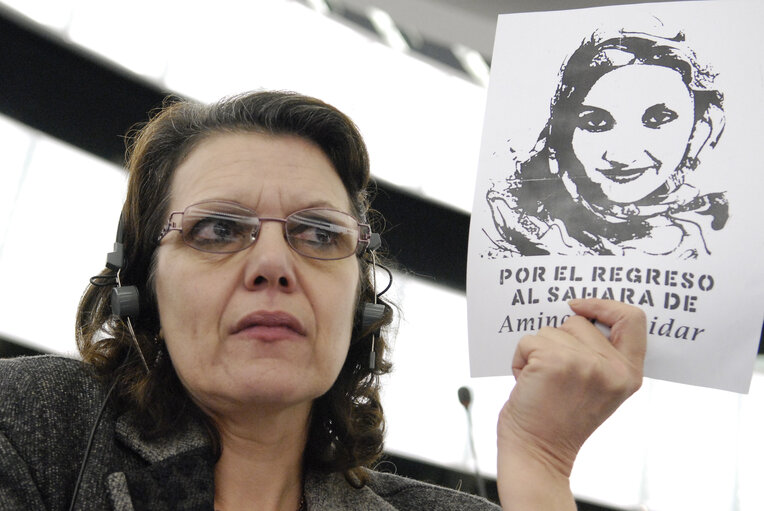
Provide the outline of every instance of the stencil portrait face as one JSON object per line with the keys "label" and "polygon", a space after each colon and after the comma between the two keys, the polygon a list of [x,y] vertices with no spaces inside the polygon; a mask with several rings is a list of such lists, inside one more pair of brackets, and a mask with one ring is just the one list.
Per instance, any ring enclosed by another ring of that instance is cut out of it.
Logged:
{"label": "stencil portrait face", "polygon": [[677,71],[666,67],[653,65],[628,65],[608,72],[596,81],[582,102],[578,110],[571,142],[574,155],[581,164],[588,179],[599,185],[607,198],[616,203],[632,203],[645,197],[665,183],[674,170],[682,164],[694,124],[694,98]]}

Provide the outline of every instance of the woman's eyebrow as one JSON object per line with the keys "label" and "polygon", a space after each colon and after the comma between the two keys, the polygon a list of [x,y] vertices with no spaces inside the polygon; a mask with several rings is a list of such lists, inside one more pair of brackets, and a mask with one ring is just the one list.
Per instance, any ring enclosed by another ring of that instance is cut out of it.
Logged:
{"label": "woman's eyebrow", "polygon": [[337,206],[330,202],[324,199],[313,200],[308,202],[306,208],[317,208],[315,207],[328,208],[337,209]]}
{"label": "woman's eyebrow", "polygon": [[336,204],[325,199],[315,199],[301,204],[294,210],[296,211],[304,209],[323,208],[330,209],[343,212],[347,212],[343,206]]}
{"label": "woman's eyebrow", "polygon": [[599,107],[592,106],[584,104],[581,104],[579,108],[575,112],[575,114],[579,119],[589,115],[595,115],[606,116],[612,118],[612,114],[606,109]]}
{"label": "woman's eyebrow", "polygon": [[673,110],[673,109],[666,104],[665,102],[660,102],[662,103],[657,103],[650,106],[645,109],[646,110],[657,108],[661,108],[674,111]]}
{"label": "woman's eyebrow", "polygon": [[579,110],[584,110],[599,111],[609,113],[607,109],[600,107],[589,105],[582,103],[579,108]]}

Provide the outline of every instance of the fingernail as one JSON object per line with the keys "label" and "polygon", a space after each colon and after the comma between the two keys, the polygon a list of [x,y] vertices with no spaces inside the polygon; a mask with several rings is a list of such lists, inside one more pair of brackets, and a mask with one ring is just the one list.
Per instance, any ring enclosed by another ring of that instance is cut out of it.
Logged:
{"label": "fingernail", "polygon": [[582,301],[581,299],[571,299],[567,302],[569,306],[574,306],[578,305],[583,302]]}

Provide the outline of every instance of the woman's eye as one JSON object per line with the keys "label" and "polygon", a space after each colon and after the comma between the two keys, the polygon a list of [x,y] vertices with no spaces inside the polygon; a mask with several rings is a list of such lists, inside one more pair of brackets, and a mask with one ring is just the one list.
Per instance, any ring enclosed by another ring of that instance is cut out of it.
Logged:
{"label": "woman's eye", "polygon": [[336,243],[341,234],[341,227],[331,224],[321,223],[322,226],[313,224],[303,224],[294,229],[290,236],[301,241],[317,245],[328,245]]}
{"label": "woman's eye", "polygon": [[577,127],[585,131],[596,133],[611,130],[615,124],[613,117],[606,110],[597,108],[587,108],[579,113],[578,118]]}
{"label": "woman's eye", "polygon": [[215,244],[231,242],[241,236],[242,227],[232,220],[209,217],[200,220],[194,225],[189,234],[190,238],[196,243],[201,244]]}
{"label": "woman's eye", "polygon": [[678,118],[678,114],[669,108],[664,104],[656,104],[646,110],[642,118],[643,125],[649,128],[657,129],[666,124],[673,121]]}
{"label": "woman's eye", "polygon": [[317,243],[326,244],[333,242],[336,238],[337,234],[327,230],[319,229],[314,229],[313,237]]}

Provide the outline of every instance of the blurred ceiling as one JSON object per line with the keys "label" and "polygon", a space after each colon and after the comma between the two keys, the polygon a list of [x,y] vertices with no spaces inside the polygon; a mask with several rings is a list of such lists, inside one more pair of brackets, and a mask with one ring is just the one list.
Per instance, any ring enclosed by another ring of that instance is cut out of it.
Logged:
{"label": "blurred ceiling", "polygon": [[[324,0],[329,9],[340,16],[346,13],[349,17],[367,14],[370,9],[379,9],[389,14],[405,37],[413,42],[412,48],[416,49],[417,43],[426,43],[445,48],[453,48],[458,44],[479,52],[489,63],[492,55],[497,15],[506,13],[544,11],[581,8],[608,5],[647,3],[640,0]],[[316,2],[304,1],[304,3],[315,4]]]}

